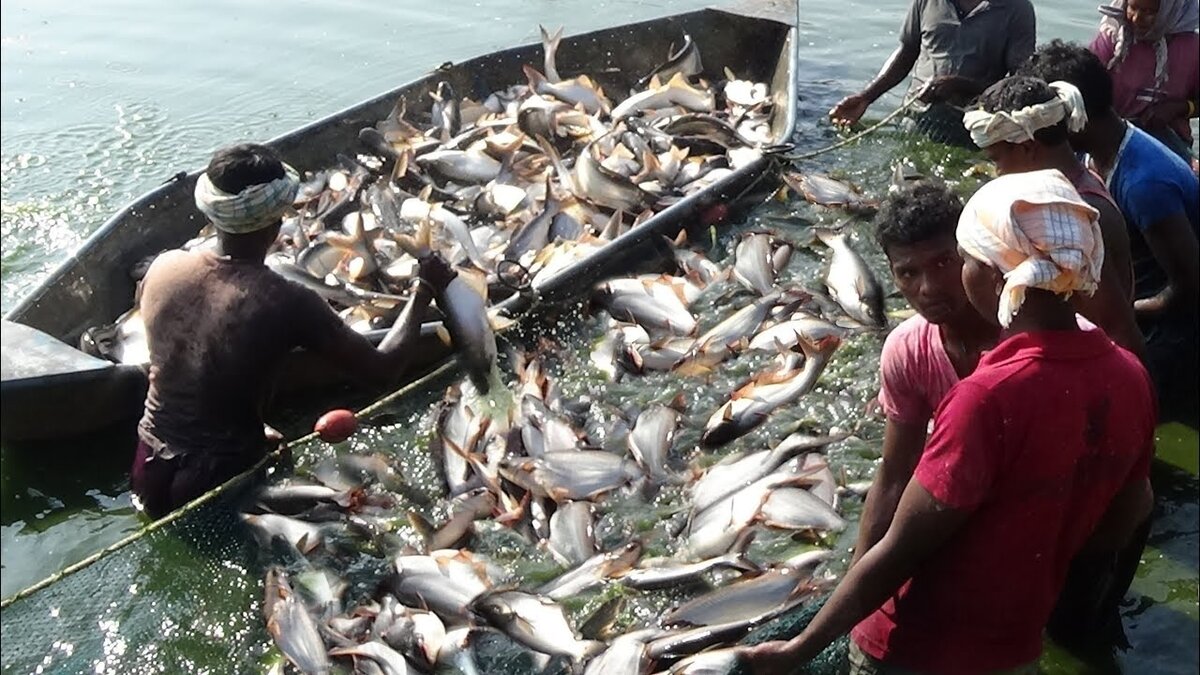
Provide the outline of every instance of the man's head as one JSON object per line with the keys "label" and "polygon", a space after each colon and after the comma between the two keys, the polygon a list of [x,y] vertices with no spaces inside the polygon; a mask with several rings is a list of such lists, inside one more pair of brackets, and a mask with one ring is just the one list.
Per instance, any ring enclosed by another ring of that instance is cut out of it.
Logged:
{"label": "man's head", "polygon": [[283,212],[291,205],[298,188],[298,179],[295,171],[282,162],[278,154],[268,146],[246,143],[223,148],[216,152],[205,172],[198,180],[195,191],[195,199],[197,206],[215,226],[223,238],[243,238],[266,241],[268,245],[277,233]]}
{"label": "man's head", "polygon": [[1094,148],[1094,129],[1096,121],[1112,115],[1113,93],[1111,76],[1103,63],[1085,47],[1056,39],[1039,48],[1018,71],[1019,75],[1039,78],[1046,82],[1065,81],[1075,86],[1081,93],[1089,123],[1082,131],[1070,134],[1070,141],[1075,150],[1090,151]]}
{"label": "man's head", "polygon": [[961,259],[957,250],[955,230],[963,205],[960,199],[944,185],[930,181],[921,181],[888,196],[884,201],[876,217],[876,238],[888,259],[891,272],[898,288],[912,307],[931,323],[944,323],[969,307],[961,282]]}
{"label": "man's head", "polygon": [[971,303],[980,314],[1007,329],[1031,292],[1051,294],[1064,303],[1074,292],[1093,293],[1097,287],[1104,254],[1103,242],[1098,223],[1098,212],[1084,201],[1067,178],[1059,171],[1051,169],[1002,176],[984,185],[973,195],[964,208],[956,229],[956,239],[963,258],[961,282]]}
{"label": "man's head", "polygon": [[[1000,174],[1023,172],[1044,168],[1047,162],[1046,151],[1065,145],[1068,141],[1069,104],[1059,92],[1041,79],[1025,76],[1012,76],[993,84],[978,98],[979,110],[992,116],[975,113],[980,139],[975,141],[994,164]],[[997,114],[1008,115],[1006,119],[996,119]],[[990,129],[992,137],[984,139]],[[1034,131],[1029,138],[1028,130]]]}

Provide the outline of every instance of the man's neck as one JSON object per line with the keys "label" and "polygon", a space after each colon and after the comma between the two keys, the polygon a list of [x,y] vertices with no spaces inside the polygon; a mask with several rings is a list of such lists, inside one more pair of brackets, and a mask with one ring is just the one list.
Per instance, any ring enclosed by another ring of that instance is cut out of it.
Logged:
{"label": "man's neck", "polygon": [[1058,330],[1079,330],[1073,307],[1061,296],[1039,289],[1027,289],[1026,298],[1019,311],[1013,318],[1007,332],[1011,333]]}
{"label": "man's neck", "polygon": [[1092,121],[1092,134],[1094,138],[1093,146],[1089,150],[1093,161],[1103,174],[1107,174],[1115,164],[1120,147],[1127,131],[1127,124],[1111,110]]}
{"label": "man's neck", "polygon": [[1000,330],[998,326],[988,321],[971,308],[967,307],[956,316],[942,324],[941,328],[944,339],[959,346],[965,351],[974,353],[982,351],[995,345],[999,338]]}
{"label": "man's neck", "polygon": [[1060,171],[1071,180],[1082,170],[1083,166],[1069,144],[1064,142],[1054,146],[1043,146],[1039,161],[1040,169],[1056,169]]}

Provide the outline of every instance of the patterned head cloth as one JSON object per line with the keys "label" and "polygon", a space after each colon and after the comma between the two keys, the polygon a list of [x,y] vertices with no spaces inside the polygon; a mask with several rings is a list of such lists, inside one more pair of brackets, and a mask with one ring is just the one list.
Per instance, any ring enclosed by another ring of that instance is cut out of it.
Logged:
{"label": "patterned head cloth", "polygon": [[999,269],[1004,275],[1005,282],[1000,298],[998,316],[1000,324],[1007,328],[1023,303],[1026,288],[1040,288],[1069,297],[1074,292],[1094,293],[1099,280],[1104,252],[1097,211],[1084,202],[1067,178],[1058,169],[1003,175],[980,188],[965,205],[956,230],[958,244],[970,256]]}
{"label": "patterned head cloth", "polygon": [[1051,100],[1014,111],[999,111],[992,113],[981,110],[970,110],[964,114],[963,123],[970,134],[973,142],[981,149],[1000,142],[1023,143],[1032,140],[1036,131],[1053,126],[1066,118],[1069,132],[1081,132],[1088,121],[1081,93],[1074,85],[1064,81],[1057,81],[1049,84],[1056,94]]}
{"label": "patterned head cloth", "polygon": [[[1168,52],[1166,39],[1170,34],[1196,32],[1200,27],[1200,4],[1195,0],[1160,0],[1158,13],[1154,25],[1143,39],[1154,44],[1156,62],[1154,88],[1161,89],[1166,82]],[[1135,40],[1134,30],[1126,15],[1127,0],[1112,0],[1111,4],[1098,7],[1101,14],[1100,31],[1110,36],[1114,44],[1113,55],[1106,67],[1111,71],[1122,64]]]}
{"label": "patterned head cloth", "polygon": [[267,183],[249,186],[236,194],[230,194],[214,186],[205,172],[198,178],[194,194],[197,207],[218,229],[231,234],[243,234],[257,231],[273,224],[280,218],[286,208],[293,203],[299,187],[299,178],[295,169],[284,163],[285,176]]}

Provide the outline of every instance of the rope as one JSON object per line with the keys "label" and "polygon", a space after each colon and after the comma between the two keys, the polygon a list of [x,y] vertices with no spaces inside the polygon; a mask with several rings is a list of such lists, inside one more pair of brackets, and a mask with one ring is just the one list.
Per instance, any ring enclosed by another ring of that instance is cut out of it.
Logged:
{"label": "rope", "polygon": [[781,159],[789,161],[799,161],[814,158],[853,143],[875,132],[906,111],[919,99],[918,95],[904,101],[901,105],[878,122],[858,133],[825,147],[805,153],[796,155],[780,155]]}
{"label": "rope", "polygon": [[[232,489],[235,485],[252,477],[270,463],[277,460],[293,446],[302,444],[317,438],[317,433],[311,433],[285,443],[268,453],[250,468],[159,519],[145,526],[122,539],[53,574],[1,601],[0,609],[5,609],[15,602],[31,595],[93,564],[113,553],[178,520]],[[451,356],[434,370],[377,400],[355,414],[360,418],[373,412],[450,371],[457,364],[455,356]]]}
{"label": "rope", "polygon": [[[195,511],[232,489],[236,485],[252,477],[269,464],[279,459],[292,447],[316,439],[317,433],[311,433],[286,442],[264,456],[250,468],[159,519],[154,521],[116,542],[54,573],[7,598],[0,600],[0,610],[96,563],[106,557]],[[368,405],[354,415],[359,418],[370,414],[448,372],[457,364],[456,356],[452,355],[434,370]],[[514,261],[507,261],[516,266],[524,278],[520,280],[501,279],[510,289],[527,298],[527,306],[511,318],[515,324],[541,306],[541,297],[533,287],[528,269]],[[775,155],[780,159],[797,160],[810,158],[846,145],[873,132],[906,110],[916,99],[911,99],[873,126],[853,136],[831,146],[800,156]],[[768,172],[764,171],[758,176],[731,201],[737,201],[765,179]]]}

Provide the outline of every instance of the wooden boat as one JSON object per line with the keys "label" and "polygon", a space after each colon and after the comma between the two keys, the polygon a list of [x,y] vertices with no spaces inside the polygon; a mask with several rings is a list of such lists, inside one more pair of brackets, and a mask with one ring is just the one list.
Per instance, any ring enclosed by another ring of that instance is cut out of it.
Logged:
{"label": "wooden boat", "polygon": [[[143,367],[113,364],[75,349],[84,330],[111,322],[131,307],[136,286],[129,273],[135,262],[161,251],[180,247],[206,224],[192,201],[197,172],[177,175],[112,216],[78,250],[6,316],[3,328],[2,435],[6,440],[59,439],[84,434],[116,423],[128,423],[140,413],[147,382]],[[746,0],[733,7],[695,11],[565,38],[558,53],[561,72],[587,72],[608,91],[628,91],[636,80],[654,68],[685,33],[692,35],[700,49],[707,76],[717,79],[726,67],[746,78],[769,83],[774,100],[771,134],[775,143],[786,143],[795,127],[796,5],[776,0]],[[338,154],[361,150],[358,131],[385,117],[400,98],[412,114],[430,110],[430,91],[445,79],[462,95],[480,99],[493,91],[524,80],[522,65],[541,63],[542,45],[532,44],[480,56],[457,64],[445,64],[421,78],[267,142],[300,172],[333,166]],[[598,280],[630,269],[631,262],[654,257],[665,236],[672,237],[715,203],[735,209],[765,196],[774,161],[767,154],[708,187],[675,203],[586,258],[538,284],[534,290],[542,302],[553,303],[582,295]],[[281,391],[312,391],[337,380],[335,371],[312,356],[297,352],[283,368]],[[421,361],[407,376],[413,378],[447,357],[447,350],[434,336],[436,325],[425,325]],[[510,315],[526,308],[532,296],[524,293],[499,303]],[[383,331],[369,335],[378,341]]]}

